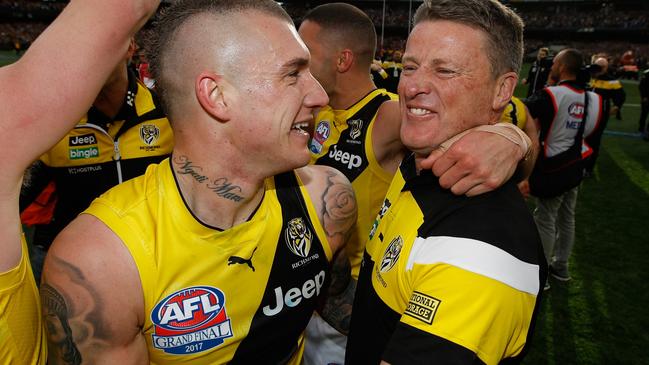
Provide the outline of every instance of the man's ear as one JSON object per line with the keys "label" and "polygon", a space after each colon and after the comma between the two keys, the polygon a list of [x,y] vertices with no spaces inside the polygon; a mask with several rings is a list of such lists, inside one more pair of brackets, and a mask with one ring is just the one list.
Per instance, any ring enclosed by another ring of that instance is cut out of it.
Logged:
{"label": "man's ear", "polygon": [[494,95],[492,107],[495,110],[502,110],[507,104],[510,100],[513,95],[516,85],[518,81],[518,75],[514,72],[508,72],[498,77],[496,84],[496,88],[494,92]]}
{"label": "man's ear", "polygon": [[354,56],[355,58],[354,52],[349,49],[343,49],[338,55],[336,66],[339,73],[345,73],[351,68],[355,61]]}
{"label": "man's ear", "polygon": [[230,119],[230,111],[224,90],[226,83],[222,75],[218,75],[211,72],[203,72],[196,78],[195,91],[198,102],[205,111],[218,121],[225,122]]}

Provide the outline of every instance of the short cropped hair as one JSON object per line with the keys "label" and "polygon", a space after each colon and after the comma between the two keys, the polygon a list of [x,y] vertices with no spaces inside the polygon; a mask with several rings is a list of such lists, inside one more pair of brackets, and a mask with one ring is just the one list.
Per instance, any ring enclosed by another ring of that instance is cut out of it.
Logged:
{"label": "short cropped hair", "polygon": [[363,62],[363,65],[370,65],[374,57],[377,40],[377,34],[373,23],[367,14],[358,8],[352,5],[344,3],[331,3],[318,6],[312,9],[303,17],[302,21],[310,21],[315,23],[322,27],[327,37],[332,37],[328,41],[338,42],[343,47],[351,49]]}
{"label": "short cropped hair", "polygon": [[171,114],[169,108],[169,101],[171,97],[167,91],[168,83],[165,77],[166,70],[175,65],[166,65],[167,53],[176,36],[178,30],[189,20],[200,14],[211,14],[221,17],[246,11],[253,10],[281,19],[293,24],[292,19],[280,5],[272,0],[177,0],[169,7],[162,10],[153,24],[153,28],[146,41],[145,49],[151,73],[156,82],[156,90],[160,97],[163,106],[168,115]]}
{"label": "short cropped hair", "polygon": [[425,0],[415,13],[414,20],[415,25],[424,21],[430,21],[443,20],[457,22],[483,31],[488,40],[487,55],[491,65],[491,70],[494,77],[506,72],[519,72],[521,67],[523,54],[523,21],[515,12],[495,0]]}
{"label": "short cropped hair", "polygon": [[578,75],[580,71],[583,66],[584,61],[583,54],[579,50],[572,48],[568,48],[561,51],[562,52],[561,57],[559,61],[565,67],[565,71],[573,75]]}

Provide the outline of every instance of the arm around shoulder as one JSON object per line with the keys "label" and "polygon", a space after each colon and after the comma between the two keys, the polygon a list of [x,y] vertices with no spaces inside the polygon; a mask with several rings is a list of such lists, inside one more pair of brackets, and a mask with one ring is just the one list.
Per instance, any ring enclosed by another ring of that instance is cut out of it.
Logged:
{"label": "arm around shoulder", "polygon": [[140,330],[143,323],[144,304],[141,285],[135,263],[120,239],[101,222],[90,215],[82,214],[58,236],[50,250],[45,264],[41,295],[44,321],[48,329],[49,361],[53,363],[106,363],[137,364],[148,362],[146,343]]}

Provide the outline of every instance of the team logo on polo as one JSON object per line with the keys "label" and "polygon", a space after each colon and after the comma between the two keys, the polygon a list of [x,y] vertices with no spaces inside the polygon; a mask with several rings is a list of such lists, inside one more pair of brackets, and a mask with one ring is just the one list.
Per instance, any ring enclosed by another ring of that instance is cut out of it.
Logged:
{"label": "team logo on polo", "polygon": [[363,120],[359,119],[354,119],[356,120],[351,120],[346,123],[348,124],[350,129],[350,133],[349,134],[351,138],[355,140],[357,138],[361,135],[363,124]]}
{"label": "team logo on polo", "polygon": [[310,142],[309,148],[311,152],[317,154],[321,153],[325,141],[329,138],[331,130],[329,121],[325,120],[319,122],[314,132],[314,135]]}
{"label": "team logo on polo", "polygon": [[69,160],[87,159],[94,158],[99,156],[99,149],[97,146],[97,139],[94,133],[87,134],[74,136],[69,137]]}
{"label": "team logo on polo", "polygon": [[160,129],[156,125],[150,124],[143,124],[140,128],[140,138],[146,145],[150,146],[154,144],[158,140],[160,133]]}
{"label": "team logo on polo", "polygon": [[285,239],[288,247],[291,252],[301,257],[306,258],[309,254],[310,249],[313,236],[311,232],[306,225],[302,217],[292,219],[288,222],[288,226],[285,231]]}
{"label": "team logo on polo", "polygon": [[177,291],[160,301],[151,312],[151,319],[154,325],[154,332],[152,336],[152,342],[154,347],[170,354],[188,354],[206,351],[222,344],[224,340],[233,336],[230,320],[226,314],[225,305],[225,294],[217,288],[206,286],[194,286]]}
{"label": "team logo on polo", "polygon": [[384,254],[380,264],[380,272],[384,273],[390,270],[397,262],[403,246],[403,240],[401,236],[396,236],[390,243]]}

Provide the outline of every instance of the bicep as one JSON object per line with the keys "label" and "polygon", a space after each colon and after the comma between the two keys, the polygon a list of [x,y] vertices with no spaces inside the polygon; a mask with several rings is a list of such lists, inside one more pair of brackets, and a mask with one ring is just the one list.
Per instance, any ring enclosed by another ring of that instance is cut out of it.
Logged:
{"label": "bicep", "polygon": [[[139,363],[147,361],[146,345],[140,330],[140,316],[138,312],[142,305],[140,282],[133,277],[134,269],[119,248],[114,245],[114,239],[103,230],[96,231],[92,229],[97,223],[86,224],[93,218],[83,215],[58,236],[47,257],[41,288],[41,297],[44,322],[47,328],[49,355],[49,360],[54,363],[61,361],[68,363]],[[92,236],[84,232],[92,232]]]}

